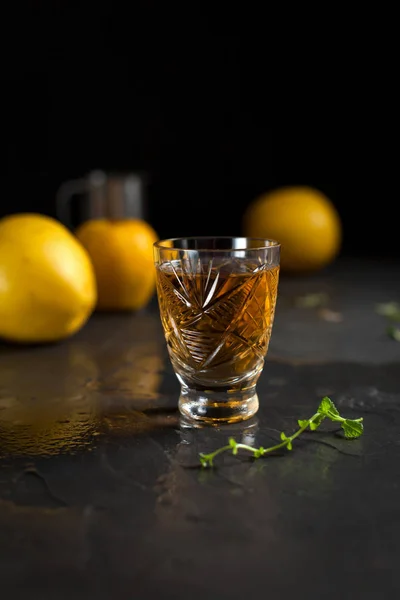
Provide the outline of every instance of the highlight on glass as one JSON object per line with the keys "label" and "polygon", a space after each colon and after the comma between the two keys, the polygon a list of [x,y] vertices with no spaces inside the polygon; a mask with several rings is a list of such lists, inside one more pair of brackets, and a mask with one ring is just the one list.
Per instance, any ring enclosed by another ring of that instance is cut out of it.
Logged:
{"label": "highlight on glass", "polygon": [[250,418],[257,412],[259,406],[256,385],[263,369],[273,326],[279,279],[280,244],[273,240],[238,237],[200,237],[161,240],[154,244],[154,255],[160,316],[173,369],[181,385],[179,410],[188,420],[212,423],[235,422]]}

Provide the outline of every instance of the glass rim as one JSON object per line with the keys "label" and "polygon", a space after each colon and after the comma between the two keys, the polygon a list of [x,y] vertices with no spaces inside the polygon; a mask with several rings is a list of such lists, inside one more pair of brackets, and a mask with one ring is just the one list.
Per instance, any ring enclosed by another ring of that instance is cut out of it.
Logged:
{"label": "glass rim", "polygon": [[[189,236],[187,237],[164,238],[153,243],[153,247],[162,250],[174,250],[190,252],[219,252],[254,251],[265,250],[273,248],[280,248],[281,244],[275,239],[246,236]],[[178,245],[170,246],[164,245],[168,242],[173,242],[194,241],[197,240],[202,241],[209,240],[229,240],[243,242],[243,246],[222,248],[208,247],[205,246],[200,248],[188,248]],[[249,241],[256,244],[256,245],[250,247],[245,244]]]}

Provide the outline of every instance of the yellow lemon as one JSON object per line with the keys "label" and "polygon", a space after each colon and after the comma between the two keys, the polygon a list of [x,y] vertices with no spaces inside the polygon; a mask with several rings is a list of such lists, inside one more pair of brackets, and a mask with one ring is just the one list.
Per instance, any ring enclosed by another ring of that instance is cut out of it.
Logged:
{"label": "yellow lemon", "polygon": [[281,270],[295,272],[315,271],[324,267],[333,261],[340,251],[342,235],[342,224],[338,213],[332,202],[321,191],[305,186],[295,186],[276,189],[259,197],[250,204],[245,212],[243,222],[245,236],[269,238],[275,239],[281,243]]}
{"label": "yellow lemon", "polygon": [[87,252],[71,233],[58,221],[40,214],[17,214],[0,219],[0,337],[17,342],[36,343],[56,341],[70,336],[80,329],[92,313],[96,300],[96,284],[93,268]]}
{"label": "yellow lemon", "polygon": [[151,225],[141,219],[131,219],[115,220],[99,219],[86,221],[76,231],[76,236],[87,250],[94,266],[97,281],[98,295],[97,309],[102,310],[137,310],[147,305],[155,290],[155,269],[153,259],[153,243],[159,238]]}

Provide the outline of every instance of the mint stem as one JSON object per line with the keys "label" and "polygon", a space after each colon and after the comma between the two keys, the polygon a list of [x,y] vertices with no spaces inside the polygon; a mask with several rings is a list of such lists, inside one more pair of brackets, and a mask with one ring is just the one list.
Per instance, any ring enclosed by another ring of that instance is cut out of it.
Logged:
{"label": "mint stem", "polygon": [[334,422],[340,422],[346,438],[358,438],[363,432],[362,418],[354,419],[347,419],[341,416],[334,404],[328,397],[324,397],[321,402],[317,411],[311,418],[299,422],[300,428],[288,438],[282,431],[281,436],[282,441],[279,443],[267,448],[261,447],[257,448],[237,442],[230,437],[229,444],[219,448],[213,452],[208,454],[200,453],[200,462],[203,467],[212,466],[215,457],[227,451],[231,450],[234,455],[238,454],[238,450],[244,450],[251,453],[254,458],[258,458],[265,455],[285,447],[289,450],[292,450],[292,442],[304,432],[308,427],[312,430],[317,429],[324,419],[327,418]]}
{"label": "mint stem", "polygon": [[285,447],[305,431],[309,426],[313,422],[320,416],[319,413],[315,413],[311,418],[307,420],[305,424],[298,429],[294,434],[275,446],[270,447],[263,450],[262,455],[272,452],[281,448]]}

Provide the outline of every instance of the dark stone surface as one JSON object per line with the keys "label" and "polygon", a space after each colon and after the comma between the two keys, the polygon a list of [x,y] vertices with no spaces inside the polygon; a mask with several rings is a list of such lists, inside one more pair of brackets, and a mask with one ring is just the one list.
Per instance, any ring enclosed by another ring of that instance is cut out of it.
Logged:
{"label": "dark stone surface", "polygon": [[[258,388],[261,406],[258,415],[246,423],[218,428],[191,429],[181,422],[176,410],[179,386],[169,366],[155,302],[138,315],[96,315],[76,337],[59,345],[30,348],[0,346],[0,598],[58,599],[133,598],[235,600],[245,598],[370,599],[399,597],[400,540],[400,344],[386,337],[385,320],[374,312],[375,303],[400,299],[399,265],[355,263],[338,265],[315,277],[281,279],[277,312],[270,350]],[[282,430],[292,432],[298,418],[310,417],[324,394],[329,394],[347,417],[364,416],[365,436],[348,442],[329,424],[300,438],[292,451],[254,461],[244,456],[220,456],[215,470],[198,469],[198,451],[209,451],[225,443],[230,435],[253,445],[272,444]],[[325,322],[319,308],[296,308],[299,295],[327,292],[329,309],[340,313],[341,322]]]}

